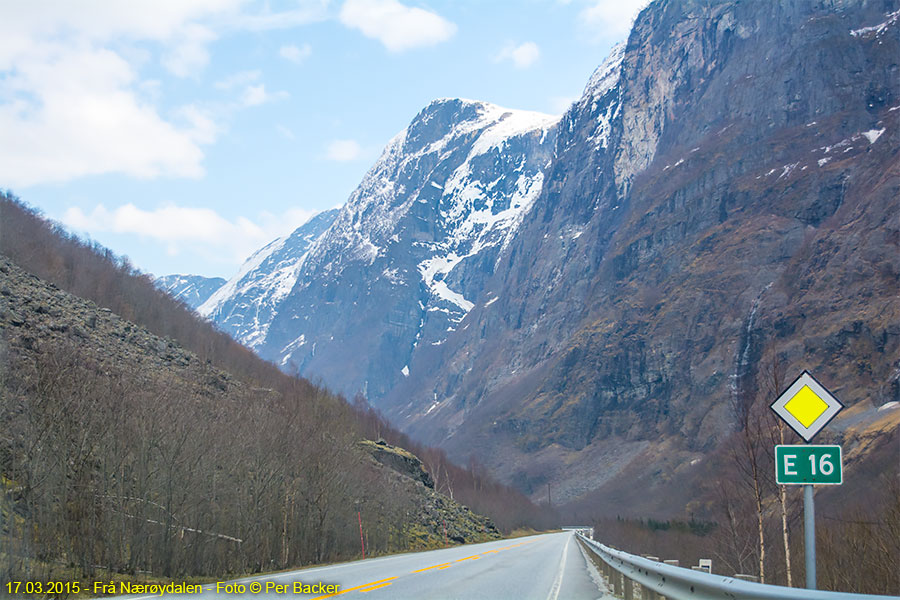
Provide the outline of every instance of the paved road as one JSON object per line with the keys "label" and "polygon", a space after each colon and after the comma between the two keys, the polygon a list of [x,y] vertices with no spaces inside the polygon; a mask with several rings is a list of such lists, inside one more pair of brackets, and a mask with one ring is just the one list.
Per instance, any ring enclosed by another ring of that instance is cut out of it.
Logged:
{"label": "paved road", "polygon": [[[489,600],[596,600],[602,598],[612,598],[594,567],[586,558],[571,531],[477,544],[432,551],[391,556],[239,580],[248,590],[239,597],[274,600],[325,598],[337,598],[341,600],[429,600]],[[294,594],[293,583],[298,582],[336,584],[341,586],[337,594]],[[216,593],[215,587],[207,585],[204,594],[178,597],[226,600],[239,596],[234,594]],[[258,583],[263,590],[256,595],[250,592],[252,583]],[[287,589],[276,592],[271,586],[287,584]]]}

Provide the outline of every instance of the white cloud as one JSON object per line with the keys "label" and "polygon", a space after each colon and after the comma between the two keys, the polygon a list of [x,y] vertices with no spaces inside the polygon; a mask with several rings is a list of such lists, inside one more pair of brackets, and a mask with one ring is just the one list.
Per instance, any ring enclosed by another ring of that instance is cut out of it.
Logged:
{"label": "white cloud", "polygon": [[180,107],[175,113],[188,127],[184,131],[193,139],[202,144],[210,144],[214,142],[220,130],[219,126],[215,121],[209,110],[196,105],[192,104]]}
{"label": "white cloud", "polygon": [[230,29],[256,32],[281,29],[286,29],[324,20],[328,17],[328,7],[330,0],[293,0],[294,8],[274,12],[270,10],[268,2],[264,3],[260,12],[253,14],[243,13],[232,16],[226,24]]}
{"label": "white cloud", "polygon": [[87,213],[77,207],[68,208],[61,221],[68,227],[94,235],[105,232],[127,235],[134,235],[151,240],[165,246],[170,256],[176,256],[182,252],[198,252],[204,256],[237,265],[258,248],[276,238],[290,232],[308,220],[315,213],[301,209],[290,209],[280,214],[261,212],[254,220],[244,216],[228,219],[211,209],[190,207],[167,204],[148,211],[130,203],[111,210],[100,204]]}
{"label": "white cloud", "polygon": [[540,55],[540,50],[537,44],[533,42],[526,42],[519,45],[511,44],[506,45],[495,58],[495,62],[501,62],[507,60],[511,61],[517,69],[524,69],[529,67],[537,61]]}
{"label": "white cloud", "polygon": [[207,27],[196,25],[188,25],[180,32],[179,39],[163,57],[162,63],[170,72],[179,77],[187,77],[199,73],[209,63],[209,53],[206,46],[218,37]]}
{"label": "white cloud", "polygon": [[277,133],[286,139],[293,141],[296,137],[293,131],[287,127],[281,124],[277,124],[275,128]]}
{"label": "white cloud", "polygon": [[285,91],[280,91],[273,93],[267,92],[264,84],[259,84],[246,87],[241,98],[241,104],[246,107],[258,106],[268,102],[286,99],[290,95]]}
{"label": "white cloud", "polygon": [[346,0],[340,10],[339,19],[345,26],[359,30],[367,37],[378,40],[391,52],[400,52],[418,47],[431,46],[449,40],[455,33],[457,28],[455,24],[432,12],[416,7],[409,7],[395,0]]}
{"label": "white cloud", "polygon": [[74,47],[56,43],[45,43],[16,58],[15,66],[0,83],[0,180],[17,187],[46,182],[58,182],[85,175],[118,172],[139,177],[166,175],[197,177],[203,175],[201,144],[212,142],[211,130],[194,118],[183,128],[164,119],[153,106],[141,98],[135,71],[121,56],[109,50],[87,46]]}
{"label": "white cloud", "polygon": [[361,157],[362,153],[362,149],[359,143],[354,140],[334,140],[326,147],[326,158],[330,160],[343,162],[355,160]]}
{"label": "white cloud", "polygon": [[264,83],[258,83],[262,75],[259,70],[250,70],[235,73],[213,84],[216,88],[225,91],[230,91],[236,88],[243,88],[238,103],[241,107],[249,107],[258,106],[272,101],[281,100],[289,97],[288,91],[280,91],[272,93],[267,91]]}
{"label": "white cloud", "polygon": [[200,19],[219,18],[231,13],[237,13],[244,0],[130,0],[126,3],[115,0],[90,0],[78,2],[60,2],[56,0],[29,0],[4,11],[4,28],[31,36],[42,37],[61,35],[65,32],[78,35],[94,42],[103,42],[118,38],[139,39],[159,41],[177,41],[193,23]]}
{"label": "white cloud", "polygon": [[[204,144],[212,144],[220,128],[213,114],[192,106],[161,109],[164,88],[158,80],[141,80],[141,71],[157,63],[178,77],[195,77],[210,60],[209,47],[219,36],[237,30],[258,30],[292,26],[323,18],[326,0],[298,0],[292,9],[276,13],[256,2],[249,5],[247,0],[92,0],[65,3],[54,0],[30,0],[5,6],[0,24],[0,182],[17,188],[40,183],[61,182],[89,175],[117,173],[140,177],[199,177],[203,175]],[[242,90],[239,100],[244,107],[286,97],[284,92],[271,93],[255,80],[232,86]]]}
{"label": "white cloud", "polygon": [[239,87],[245,86],[257,82],[261,77],[261,72],[258,70],[249,70],[234,73],[214,83],[214,86],[218,89],[227,91]]}
{"label": "white cloud", "polygon": [[313,51],[308,42],[299,47],[295,45],[285,45],[280,48],[279,55],[289,61],[299,64],[309,57]]}
{"label": "white cloud", "polygon": [[624,39],[629,32],[635,18],[641,10],[648,4],[651,0],[593,0],[592,4],[579,13],[579,25],[590,37],[599,41],[618,41]]}

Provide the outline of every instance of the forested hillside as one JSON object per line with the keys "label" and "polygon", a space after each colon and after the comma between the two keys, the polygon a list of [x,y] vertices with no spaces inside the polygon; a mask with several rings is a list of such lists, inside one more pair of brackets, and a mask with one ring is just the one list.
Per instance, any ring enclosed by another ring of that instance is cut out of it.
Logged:
{"label": "forested hillside", "polygon": [[[442,452],[415,446],[361,401],[353,405],[311,382],[286,375],[195,317],[190,310],[155,287],[153,281],[102,247],[77,239],[39,216],[8,193],[0,197],[0,441],[2,569],[5,580],[31,578],[67,564],[87,576],[142,572],[160,576],[215,575],[280,568],[352,557],[360,553],[357,511],[362,515],[370,555],[438,543],[442,536],[417,524],[426,505],[417,486],[377,466],[358,443],[369,436],[413,448],[433,475],[435,490],[495,516],[501,529],[540,524],[541,512],[519,494],[493,482],[477,469],[465,470],[448,463]],[[438,502],[472,540],[491,533],[468,525],[476,519],[449,499]]]}

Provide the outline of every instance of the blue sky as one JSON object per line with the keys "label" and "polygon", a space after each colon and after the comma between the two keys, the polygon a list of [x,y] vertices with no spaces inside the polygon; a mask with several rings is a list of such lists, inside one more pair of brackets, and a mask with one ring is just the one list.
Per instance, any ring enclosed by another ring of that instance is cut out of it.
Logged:
{"label": "blue sky", "polygon": [[558,114],[579,95],[589,77],[615,43],[625,38],[634,14],[647,0],[297,0],[285,2],[246,0],[31,0],[0,3],[0,188],[9,189],[44,214],[130,258],[139,269],[155,274],[184,273],[229,277],[249,254],[275,237],[288,233],[316,212],[342,204],[387,143],[433,98],[461,97],[488,101],[508,107]]}

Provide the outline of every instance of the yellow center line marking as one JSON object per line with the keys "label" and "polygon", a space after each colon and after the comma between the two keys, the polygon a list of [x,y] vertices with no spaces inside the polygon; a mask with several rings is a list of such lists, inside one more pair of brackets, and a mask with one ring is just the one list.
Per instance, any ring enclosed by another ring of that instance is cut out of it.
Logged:
{"label": "yellow center line marking", "polygon": [[310,600],[319,600],[343,594],[354,590],[369,591],[362,588],[368,588],[374,586],[380,587],[379,584],[397,579],[397,576],[372,582],[355,587],[342,590],[334,593],[316,597]]}
{"label": "yellow center line marking", "polygon": [[[353,591],[367,592],[387,586],[392,585],[392,581],[398,578],[397,576],[346,589],[334,593],[316,597],[310,600],[320,600]],[[461,562],[467,560],[476,560],[485,555],[494,553],[530,543],[531,541],[486,551],[478,555],[474,555],[459,559],[452,562]],[[445,569],[451,566],[452,563],[447,562],[413,571],[410,573],[420,573],[435,569]]]}
{"label": "yellow center line marking", "polygon": [[377,589],[392,585],[392,582],[386,582],[388,583],[383,583],[379,585],[373,586],[358,590],[361,592],[368,592]]}
{"label": "yellow center line marking", "polygon": [[427,571],[433,569],[437,568],[438,569],[444,569],[449,567],[451,563],[443,563],[441,564],[440,564],[421,569],[413,571],[412,573],[419,573]]}

